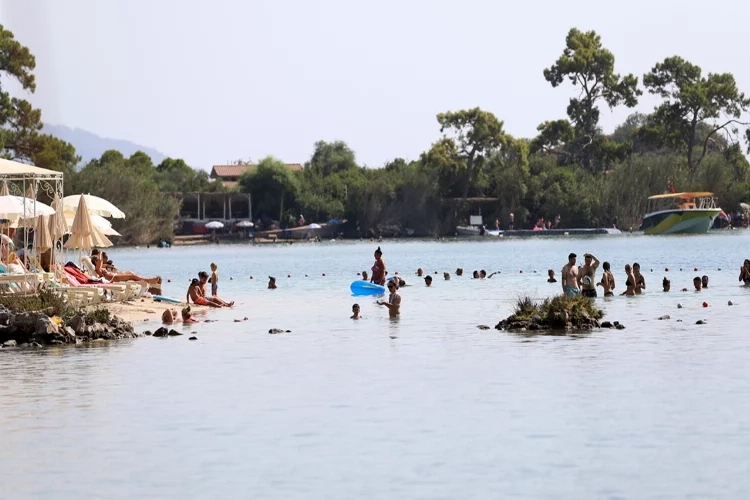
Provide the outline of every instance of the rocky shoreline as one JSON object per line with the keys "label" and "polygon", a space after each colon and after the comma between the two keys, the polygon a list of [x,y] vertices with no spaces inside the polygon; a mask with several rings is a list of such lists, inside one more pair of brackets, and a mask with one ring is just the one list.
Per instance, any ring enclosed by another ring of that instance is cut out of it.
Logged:
{"label": "rocky shoreline", "polygon": [[96,317],[98,315],[82,312],[78,312],[65,322],[50,311],[39,311],[13,312],[0,305],[0,348],[6,349],[16,347],[39,347],[47,345],[54,345],[77,344],[100,340],[113,340],[142,337],[143,334],[135,332],[133,324],[116,316]]}

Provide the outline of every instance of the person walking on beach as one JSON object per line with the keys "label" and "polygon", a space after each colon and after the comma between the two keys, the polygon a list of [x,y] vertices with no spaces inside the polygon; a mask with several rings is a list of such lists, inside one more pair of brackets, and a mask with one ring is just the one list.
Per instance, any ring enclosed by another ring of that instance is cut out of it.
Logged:
{"label": "person walking on beach", "polygon": [[388,308],[389,312],[389,316],[392,318],[398,317],[400,315],[400,311],[401,297],[395,284],[392,281],[388,283],[389,297],[387,302],[383,301],[378,301],[377,303],[384,306]]}
{"label": "person walking on beach", "polygon": [[218,268],[217,264],[212,262],[210,265],[210,268],[212,272],[210,279],[211,287],[211,294],[214,298],[218,296],[217,290],[218,292]]}
{"label": "person walking on beach", "polygon": [[563,294],[570,296],[577,296],[580,292],[578,280],[578,268],[576,265],[576,261],[577,257],[575,253],[570,253],[568,259],[568,263],[563,267],[561,272],[562,278],[562,284]]}
{"label": "person walking on beach", "polygon": [[379,285],[384,286],[386,281],[386,265],[382,257],[382,251],[379,246],[374,253],[375,262],[371,269],[372,273],[371,282]]}
{"label": "person walking on beach", "polygon": [[587,253],[584,256],[584,265],[579,268],[578,279],[579,287],[583,296],[595,298],[597,296],[596,287],[596,271],[601,263],[593,254]]}

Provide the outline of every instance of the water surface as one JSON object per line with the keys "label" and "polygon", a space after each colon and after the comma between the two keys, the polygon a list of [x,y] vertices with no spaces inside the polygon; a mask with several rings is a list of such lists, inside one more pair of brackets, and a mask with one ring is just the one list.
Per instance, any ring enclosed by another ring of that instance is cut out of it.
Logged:
{"label": "water surface", "polygon": [[[183,298],[188,279],[214,261],[220,265],[220,295],[237,301],[237,308],[209,313],[216,322],[189,327],[200,340],[146,338],[97,345],[20,351],[0,350],[0,490],[2,498],[155,498],[313,498],[741,498],[747,496],[750,459],[750,406],[748,330],[750,290],[737,286],[738,268],[749,253],[750,233],[739,232],[697,237],[611,237],[459,242],[382,242],[389,271],[398,272],[415,285],[403,289],[403,317],[394,323],[372,298],[352,298],[347,288],[358,272],[370,268],[375,245],[368,243],[329,243],[271,247],[229,246],[109,251],[119,267],[169,278],[164,294]],[[570,253],[592,252],[611,263],[621,289],[625,262],[640,262],[647,280],[647,295],[631,298],[598,299],[609,319],[622,321],[627,329],[572,336],[532,336],[477,330],[477,324],[496,325],[521,293],[543,298],[561,289],[546,283],[546,268],[561,269]],[[677,292],[703,273],[710,277],[710,288],[700,294]],[[412,276],[417,267],[440,272],[430,290]],[[481,282],[467,277],[474,268],[502,273]],[[360,302],[365,320],[356,323],[348,319],[352,302]],[[667,266],[673,293],[659,291]],[[278,278],[279,290],[266,290],[268,274]],[[266,333],[276,327],[293,331],[280,336]],[[468,274],[461,279],[453,274],[459,265]],[[250,322],[232,323],[245,315]]]}

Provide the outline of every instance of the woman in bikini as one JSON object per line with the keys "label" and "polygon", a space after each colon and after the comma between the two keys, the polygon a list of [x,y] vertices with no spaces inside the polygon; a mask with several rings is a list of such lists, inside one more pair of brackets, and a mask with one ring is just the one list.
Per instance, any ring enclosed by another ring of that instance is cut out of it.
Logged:
{"label": "woman in bikini", "polygon": [[642,294],[642,291],[646,289],[645,279],[640,271],[640,266],[638,263],[634,263],[632,267],[632,272],[635,278],[635,293],[638,295]]}
{"label": "woman in bikini", "polygon": [[745,286],[750,286],[750,260],[746,259],[744,262],[740,272],[739,279]]}
{"label": "woman in bikini", "polygon": [[385,285],[386,279],[386,265],[382,258],[382,252],[379,246],[374,253],[375,262],[371,269],[372,273],[371,282],[382,286]]}
{"label": "woman in bikini", "polygon": [[105,279],[110,282],[137,281],[144,281],[150,284],[161,284],[162,280],[161,277],[146,278],[131,272],[123,272],[115,273],[103,267],[104,260],[99,256],[93,256],[91,259],[98,276]]}
{"label": "woman in bikini", "polygon": [[625,264],[625,271],[627,276],[626,283],[626,291],[621,294],[627,296],[632,296],[636,295],[636,279],[632,271],[630,264]]}

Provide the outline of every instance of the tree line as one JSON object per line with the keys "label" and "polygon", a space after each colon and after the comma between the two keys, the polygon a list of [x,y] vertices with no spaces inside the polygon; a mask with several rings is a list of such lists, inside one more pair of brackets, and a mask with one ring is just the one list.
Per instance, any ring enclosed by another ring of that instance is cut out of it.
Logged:
{"label": "tree line", "polygon": [[[436,140],[415,160],[395,159],[376,169],[358,164],[355,153],[343,142],[318,142],[301,172],[291,172],[280,160],[268,156],[242,176],[237,189],[252,194],[254,217],[267,217],[287,226],[303,213],[308,221],[348,220],[341,228],[350,236],[412,234],[425,236],[449,234],[470,215],[481,212],[485,219],[507,221],[510,213],[515,213],[516,227],[532,227],[538,218],[552,219],[559,215],[566,227],[637,226],[646,208],[646,198],[672,185],[679,190],[714,191],[723,207],[734,210],[740,202],[750,200],[750,171],[745,154],[750,152],[750,127],[743,120],[750,104],[731,73],[704,74],[701,68],[675,55],[657,63],[641,78],[616,73],[614,55],[604,47],[597,32],[570,29],[561,56],[541,74],[553,89],[568,84],[574,90],[564,118],[542,122],[534,138],[516,138],[505,131],[503,122],[491,112],[476,108],[436,114]],[[0,141],[3,156],[65,173],[65,193],[86,192],[107,198],[128,213],[128,218],[114,223],[127,242],[140,244],[171,236],[181,201],[164,193],[220,191],[227,189],[219,182],[211,181],[205,171],[191,168],[181,159],[168,159],[156,165],[141,151],[128,158],[113,150],[82,166],[73,146],[42,132],[41,112],[0,86]],[[34,56],[0,25],[0,71],[30,93],[35,90]],[[609,135],[599,125],[601,108],[635,107],[645,91],[662,99],[650,113],[634,112]]]}

